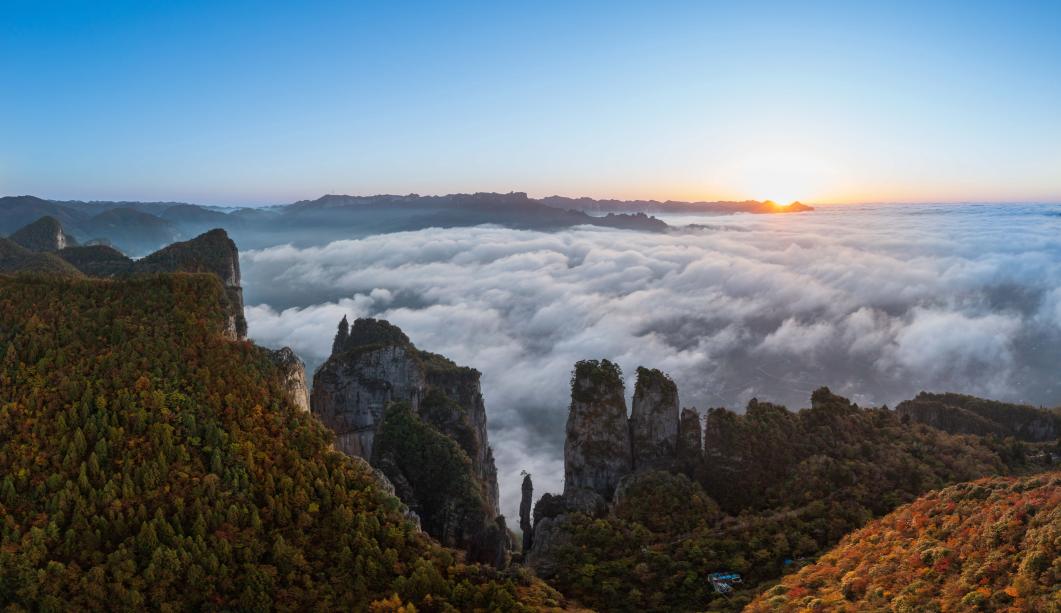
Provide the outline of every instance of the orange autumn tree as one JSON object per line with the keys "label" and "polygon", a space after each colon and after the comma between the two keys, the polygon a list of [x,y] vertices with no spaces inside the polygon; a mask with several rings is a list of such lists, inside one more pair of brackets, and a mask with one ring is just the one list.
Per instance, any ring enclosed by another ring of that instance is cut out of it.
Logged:
{"label": "orange autumn tree", "polygon": [[1061,611],[1061,471],[1031,477],[982,479],[932,492],[849,535],[814,564],[786,578],[747,607],[749,612],[822,610],[835,611],[893,610],[902,611],[938,610],[943,611],[993,610],[1008,611]]}

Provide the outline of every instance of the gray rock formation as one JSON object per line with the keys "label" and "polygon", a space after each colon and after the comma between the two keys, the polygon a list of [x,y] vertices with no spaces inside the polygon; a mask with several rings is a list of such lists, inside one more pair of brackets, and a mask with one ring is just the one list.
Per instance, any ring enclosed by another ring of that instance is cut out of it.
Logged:
{"label": "gray rock formation", "polygon": [[305,370],[305,365],[291,349],[286,346],[278,350],[270,351],[270,358],[278,367],[281,371],[286,392],[291,401],[300,409],[307,412],[310,410],[309,395]]}
{"label": "gray rock formation", "polygon": [[458,442],[468,455],[482,487],[484,496],[496,514],[498,510],[498,494],[496,468],[488,441],[486,409],[481,390],[480,373],[474,369],[458,366],[442,356],[418,350],[400,329],[384,321],[357,319],[351,327],[344,318],[340,324],[332,356],[315,372],[311,403],[312,411],[337,434],[336,447],[349,455],[371,458],[373,454],[373,440],[385,408],[390,402],[406,402],[429,423]]}
{"label": "gray rock formation", "polygon": [[620,479],[632,470],[631,446],[622,373],[617,365],[607,360],[588,360],[577,363],[572,380],[571,403],[567,422],[564,452],[565,466],[565,493],[578,488],[591,489],[608,501]]}
{"label": "gray rock formation", "polygon": [[[445,357],[418,350],[400,329],[384,321],[357,319],[351,326],[344,317],[335,336],[332,355],[315,373],[310,405],[312,412],[336,433],[336,449],[353,456],[366,458],[389,476],[398,496],[421,515],[426,530],[447,545],[466,548],[471,557],[492,563],[502,561],[497,548],[512,541],[506,526],[497,524],[499,502],[496,469],[487,434],[486,411],[480,385],[480,372],[456,365]],[[422,462],[440,461],[437,472],[445,477],[430,477]],[[432,447],[421,452],[416,444]]]}
{"label": "gray rock formation", "polygon": [[552,578],[556,574],[558,567],[558,552],[562,549],[571,545],[571,531],[564,529],[573,519],[568,515],[560,515],[553,517],[546,517],[534,523],[535,539],[533,548],[525,557],[526,564],[532,568],[538,576],[544,579]]}
{"label": "gray rock formation", "polygon": [[480,382],[481,373],[475,369],[457,366],[442,356],[420,352],[427,366],[425,373],[429,389],[441,393],[461,407],[461,411],[436,411],[427,416],[438,429],[456,439],[469,456],[482,487],[485,499],[490,503],[494,514],[499,514],[499,496],[496,466],[487,437],[487,415]]}
{"label": "gray rock formation", "polygon": [[520,528],[522,532],[522,551],[526,552],[530,551],[533,541],[533,528],[531,520],[531,515],[533,500],[533,485],[530,474],[525,474],[521,488],[521,499],[519,511],[520,519]]}
{"label": "gray rock formation", "polygon": [[18,230],[10,236],[10,240],[34,252],[55,252],[68,247],[77,246],[78,242],[71,236],[65,232],[59,220],[51,216],[44,216]]}
{"label": "gray rock formation", "polygon": [[660,469],[669,470],[674,466],[679,426],[679,402],[677,388],[674,382],[670,377],[658,370],[639,367],[637,371],[637,380],[634,393],[630,420],[631,442],[634,468],[639,471]]}
{"label": "gray rock formation", "polygon": [[699,414],[694,409],[684,408],[680,414],[676,458],[678,469],[692,477],[696,468],[701,462],[703,452],[702,437],[702,432]]}
{"label": "gray rock formation", "polygon": [[418,411],[421,398],[426,394],[427,382],[421,365],[406,339],[392,344],[368,343],[334,354],[315,372],[311,400],[312,411],[336,434],[335,447],[348,455],[371,459],[376,428],[382,419],[384,409],[390,402],[407,401],[414,411]]}
{"label": "gray rock formation", "polygon": [[568,488],[560,499],[565,513],[581,513],[593,517],[601,517],[607,513],[609,499],[605,499],[600,493],[592,489],[584,488]]}
{"label": "gray rock formation", "polygon": [[[701,461],[701,435],[699,415],[693,410],[679,411],[678,390],[673,380],[659,370],[638,368],[631,417],[627,419],[622,375],[618,366],[606,360],[577,362],[572,378],[571,401],[565,440],[565,482],[563,495],[544,494],[534,506],[532,539],[525,560],[544,578],[555,572],[557,552],[567,544],[569,533],[565,528],[573,513],[601,517],[615,510],[632,489],[636,497],[658,485],[664,491],[691,489],[692,482],[686,475],[694,474]],[[639,513],[646,505],[628,505]]]}

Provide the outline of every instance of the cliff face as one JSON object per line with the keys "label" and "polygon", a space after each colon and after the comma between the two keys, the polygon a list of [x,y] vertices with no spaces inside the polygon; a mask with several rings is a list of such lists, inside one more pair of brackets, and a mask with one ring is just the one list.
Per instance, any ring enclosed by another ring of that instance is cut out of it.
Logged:
{"label": "cliff face", "polygon": [[304,364],[290,348],[286,347],[271,352],[269,355],[271,360],[277,365],[282,374],[285,391],[293,403],[302,411],[309,412],[310,408],[308,388]]}
{"label": "cliff face", "polygon": [[657,369],[638,368],[631,416],[627,418],[623,377],[618,366],[607,360],[587,360],[576,363],[571,382],[571,400],[565,438],[565,482],[563,495],[544,494],[534,506],[531,531],[524,527],[525,542],[529,549],[524,558],[542,576],[550,576],[557,567],[557,551],[567,545],[562,534],[572,515],[579,514],[595,518],[606,517],[634,483],[638,492],[645,488],[644,484],[664,481],[667,486],[680,482],[670,471],[680,471],[692,477],[701,461],[701,436],[699,416],[694,409],[686,409],[680,413],[677,387],[671,378]]}
{"label": "cliff face", "polygon": [[524,553],[529,552],[532,546],[533,538],[533,530],[531,520],[531,513],[533,500],[533,485],[530,474],[525,474],[521,487],[521,500],[519,510],[519,525],[522,532],[522,550]]}
{"label": "cliff face", "polygon": [[1010,436],[1029,442],[1047,442],[1061,438],[1061,411],[1042,409],[1030,406],[998,402],[955,393],[933,394],[922,392],[915,399],[902,402],[895,409],[903,418],[923,423],[950,433],[959,434]]}
{"label": "cliff face", "polygon": [[670,469],[674,465],[679,427],[679,402],[677,388],[673,380],[659,370],[640,367],[636,370],[638,376],[634,393],[630,421],[631,441],[634,468],[639,471],[643,470]]}
{"label": "cliff face", "polygon": [[418,411],[420,400],[426,392],[426,380],[419,364],[408,347],[398,344],[389,345],[367,344],[333,354],[315,373],[311,401],[312,411],[336,433],[336,448],[348,455],[371,459],[373,452],[373,444],[377,426],[381,422],[385,408],[390,402],[401,401],[409,402],[414,411]]}
{"label": "cliff face", "polygon": [[676,457],[679,468],[688,475],[692,476],[696,468],[700,464],[703,453],[702,434],[699,415],[694,409],[683,408],[680,415]]}
{"label": "cliff face", "polygon": [[575,489],[589,489],[609,500],[620,479],[632,471],[632,454],[622,375],[618,366],[606,360],[588,360],[577,363],[572,381],[572,397],[567,424],[564,453],[565,463],[565,495]]}
{"label": "cliff face", "polygon": [[480,373],[474,369],[457,366],[441,356],[421,352],[429,388],[438,391],[451,400],[460,408],[459,412],[449,411],[427,411],[428,407],[423,411],[441,431],[455,438],[469,456],[483,488],[483,493],[495,515],[499,514],[499,495],[495,462],[488,441],[485,403],[481,392]]}
{"label": "cliff face", "polygon": [[368,459],[388,476],[400,498],[421,518],[424,530],[448,545],[465,548],[473,558],[491,564],[503,559],[510,543],[504,525],[499,523],[497,473],[487,434],[486,411],[480,385],[480,372],[456,365],[445,357],[418,350],[401,330],[385,321],[358,319],[350,326],[344,317],[334,341],[332,356],[315,372],[310,409],[336,433],[336,448],[347,454]]}

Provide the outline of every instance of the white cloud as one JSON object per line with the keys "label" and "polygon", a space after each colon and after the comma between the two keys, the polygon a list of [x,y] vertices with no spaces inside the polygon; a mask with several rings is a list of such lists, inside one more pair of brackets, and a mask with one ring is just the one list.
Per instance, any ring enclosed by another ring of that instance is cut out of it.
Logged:
{"label": "white cloud", "polygon": [[1044,215],[1042,209],[893,207],[822,210],[799,216],[739,216],[711,218],[712,228],[657,235],[584,227],[554,234],[489,227],[434,229],[370,237],[304,249],[283,246],[241,254],[251,338],[268,346],[291,345],[312,367],[327,357],[338,320],[344,315],[383,317],[400,326],[418,346],[482,370],[493,443],[501,477],[504,511],[511,516],[518,501],[519,469],[533,469],[537,492],[560,490],[562,443],[570,369],[578,359],[604,357],[616,360],[630,374],[639,364],[661,368],[676,378],[684,405],[737,407],[753,396],[802,407],[812,389],[825,384],[864,403],[893,403],[922,389],[963,391],[1046,404],[1061,403],[1054,381],[1061,356],[1061,219]]}

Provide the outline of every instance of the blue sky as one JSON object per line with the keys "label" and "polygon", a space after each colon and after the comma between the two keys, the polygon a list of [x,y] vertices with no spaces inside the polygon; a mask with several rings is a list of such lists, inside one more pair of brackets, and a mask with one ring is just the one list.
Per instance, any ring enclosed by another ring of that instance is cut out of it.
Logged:
{"label": "blue sky", "polygon": [[633,3],[76,2],[3,0],[0,37],[0,194],[30,193],[52,198],[172,200],[241,204],[276,203],[334,193],[497,191],[624,197],[801,199],[809,201],[1061,201],[1061,3],[885,3],[655,2]]}

